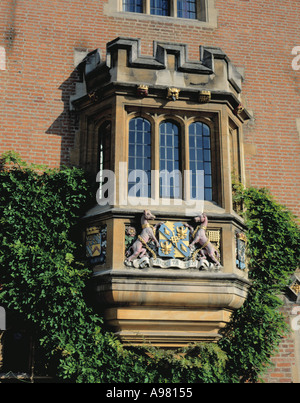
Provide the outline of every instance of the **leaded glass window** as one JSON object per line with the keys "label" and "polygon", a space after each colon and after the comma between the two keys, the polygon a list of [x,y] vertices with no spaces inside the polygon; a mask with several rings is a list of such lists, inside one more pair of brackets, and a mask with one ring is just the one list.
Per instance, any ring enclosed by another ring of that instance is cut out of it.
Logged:
{"label": "leaded glass window", "polygon": [[[151,193],[151,126],[148,120],[139,117],[129,121],[129,148],[128,171],[129,176],[128,187],[128,192],[139,180],[139,192],[134,196],[141,197],[150,197]],[[143,170],[143,175],[141,176],[142,172]]]}
{"label": "leaded glass window", "polygon": [[177,0],[177,16],[181,18],[196,19],[197,17],[197,13],[196,6],[197,0]]}
{"label": "leaded glass window", "polygon": [[170,1],[168,0],[151,0],[150,3],[150,14],[157,15],[165,16],[169,16],[170,14]]}
{"label": "leaded glass window", "polygon": [[[206,14],[210,12],[210,8],[208,8],[208,0],[123,0],[120,3],[122,7],[122,11],[128,12],[139,13],[147,15],[166,16],[176,18],[182,18],[186,19],[203,21],[208,22],[207,16]],[[107,0],[110,2],[114,2],[116,0]],[[211,18],[213,21],[214,17],[212,14]]]}
{"label": "leaded glass window", "polygon": [[123,11],[131,12],[142,13],[143,11],[143,0],[123,0]]}
{"label": "leaded glass window", "polygon": [[194,122],[189,127],[189,162],[191,174],[190,185],[190,190],[192,198],[196,199],[199,192],[197,194],[197,171],[204,171],[204,199],[211,201],[212,199],[212,175],[211,152],[211,143],[210,128],[205,124],[201,122]]}
{"label": "leaded glass window", "polygon": [[160,197],[181,198],[181,187],[182,185],[180,176],[176,175],[181,171],[180,154],[180,134],[178,126],[173,121],[165,121],[160,124]]}

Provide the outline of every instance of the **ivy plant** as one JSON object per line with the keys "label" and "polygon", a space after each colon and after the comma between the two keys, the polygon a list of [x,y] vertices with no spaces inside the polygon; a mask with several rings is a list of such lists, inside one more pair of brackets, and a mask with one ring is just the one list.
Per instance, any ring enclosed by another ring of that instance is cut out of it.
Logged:
{"label": "ivy plant", "polygon": [[9,310],[20,314],[38,341],[46,366],[53,376],[63,381],[88,383],[103,382],[197,382],[208,383],[257,381],[267,366],[286,329],[285,322],[279,310],[281,302],[279,297],[299,263],[299,230],[291,213],[277,203],[266,190],[246,189],[236,185],[235,193],[237,202],[244,202],[246,214],[250,276],[252,283],[247,301],[233,316],[219,343],[205,343],[193,344],[177,351],[168,351],[147,345],[136,347],[124,345],[112,334],[104,330],[103,321],[86,302],[85,293],[87,282],[91,275],[90,269],[84,265],[80,259],[81,245],[75,241],[76,226],[85,209],[95,200],[95,190],[89,179],[82,170],[72,167],[57,170],[25,164],[16,153],[8,152],[3,155],[0,172],[0,303]]}
{"label": "ivy plant", "polygon": [[226,353],[228,358],[226,370],[230,380],[257,382],[271,365],[271,359],[276,352],[280,342],[289,329],[280,308],[283,302],[281,297],[290,281],[290,277],[299,266],[300,248],[300,233],[296,217],[273,198],[268,189],[245,188],[240,184],[234,184],[234,198],[237,204],[244,206],[244,215],[247,228],[247,243],[248,265],[250,271],[249,276],[252,283],[247,300],[241,308],[235,312],[231,322],[224,331],[224,335],[219,344]]}

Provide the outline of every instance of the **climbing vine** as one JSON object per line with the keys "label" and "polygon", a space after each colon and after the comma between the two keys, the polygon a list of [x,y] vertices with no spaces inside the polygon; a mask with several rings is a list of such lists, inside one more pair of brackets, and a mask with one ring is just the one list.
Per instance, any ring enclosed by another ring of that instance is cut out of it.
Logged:
{"label": "climbing vine", "polygon": [[224,335],[219,344],[222,349],[226,351],[228,359],[226,371],[231,380],[257,382],[271,364],[271,358],[275,354],[282,337],[287,333],[289,328],[280,310],[283,302],[281,297],[290,281],[290,277],[299,266],[300,248],[300,231],[295,218],[285,207],[275,201],[268,189],[245,188],[238,183],[234,187],[234,198],[237,204],[244,206],[244,216],[247,227],[249,276],[252,283],[248,297],[244,305],[234,313],[231,323],[224,331]]}
{"label": "climbing vine", "polygon": [[299,230],[292,215],[274,201],[266,190],[235,188],[236,199],[243,202],[246,208],[246,221],[248,228],[248,248],[250,275],[253,284],[247,302],[234,315],[219,344],[194,344],[175,352],[147,346],[139,347],[125,346],[110,333],[104,330],[102,320],[88,305],[85,298],[85,287],[92,273],[83,264],[79,252],[82,248],[74,238],[77,222],[89,203],[94,201],[95,192],[84,172],[74,167],[55,170],[26,164],[13,151],[2,155],[0,175],[0,304],[8,310],[19,313],[33,333],[40,346],[46,368],[54,376],[64,381],[89,383],[96,382],[234,382],[257,381],[269,361],[286,329],[284,319],[278,310],[281,302],[279,296],[299,263]]}

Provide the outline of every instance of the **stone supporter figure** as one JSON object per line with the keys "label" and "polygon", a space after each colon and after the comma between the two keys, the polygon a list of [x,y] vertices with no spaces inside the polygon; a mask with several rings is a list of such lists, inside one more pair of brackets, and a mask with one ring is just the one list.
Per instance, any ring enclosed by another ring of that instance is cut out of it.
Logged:
{"label": "stone supporter figure", "polygon": [[125,262],[128,263],[132,262],[135,258],[142,258],[147,252],[147,245],[152,239],[158,248],[159,247],[159,243],[156,238],[153,230],[148,221],[156,218],[151,212],[150,210],[144,210],[141,220],[142,231],[138,238],[128,250],[126,253],[127,258]]}
{"label": "stone supporter figure", "polygon": [[220,266],[219,258],[220,259],[219,253],[212,244],[206,236],[206,232],[208,221],[207,215],[203,213],[193,219],[197,223],[201,224],[194,231],[194,228],[188,224],[184,224],[190,228],[193,237],[193,241],[191,242],[189,246],[191,250],[195,250],[197,247],[197,243],[200,247],[199,252],[200,256],[200,260],[209,257],[215,265]]}

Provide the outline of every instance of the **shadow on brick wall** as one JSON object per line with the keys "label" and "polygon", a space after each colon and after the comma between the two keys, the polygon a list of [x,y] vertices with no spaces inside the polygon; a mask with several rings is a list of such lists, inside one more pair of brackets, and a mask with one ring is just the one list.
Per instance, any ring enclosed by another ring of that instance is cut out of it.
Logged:
{"label": "shadow on brick wall", "polygon": [[74,94],[76,85],[79,81],[79,72],[75,69],[71,74],[67,80],[66,80],[60,85],[59,90],[61,90],[61,99],[64,105],[62,114],[60,114],[46,131],[47,134],[56,135],[61,137],[60,164],[61,166],[66,165],[70,165],[72,162],[70,157],[73,149],[74,148],[75,134],[78,129],[79,123],[78,119],[75,112],[70,110],[70,96]]}

